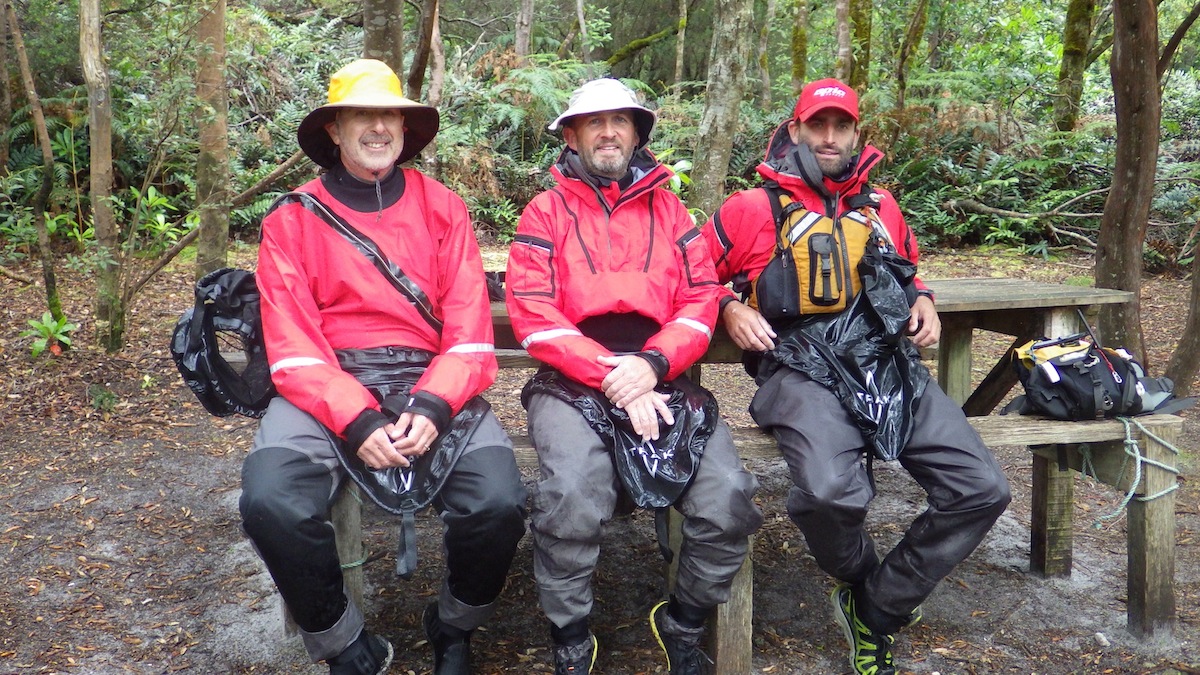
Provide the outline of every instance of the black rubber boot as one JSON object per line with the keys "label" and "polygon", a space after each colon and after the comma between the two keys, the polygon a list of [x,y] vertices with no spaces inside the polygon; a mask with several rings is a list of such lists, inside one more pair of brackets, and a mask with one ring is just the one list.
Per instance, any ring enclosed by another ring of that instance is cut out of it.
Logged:
{"label": "black rubber boot", "polygon": [[424,611],[422,621],[425,633],[434,652],[434,666],[433,675],[470,675],[470,640],[472,631],[465,631],[442,623],[438,615],[437,602],[428,605]]}
{"label": "black rubber boot", "polygon": [[355,640],[339,655],[326,661],[330,670],[330,675],[384,675],[390,667],[394,653],[392,645],[384,638],[370,634],[364,629]]}

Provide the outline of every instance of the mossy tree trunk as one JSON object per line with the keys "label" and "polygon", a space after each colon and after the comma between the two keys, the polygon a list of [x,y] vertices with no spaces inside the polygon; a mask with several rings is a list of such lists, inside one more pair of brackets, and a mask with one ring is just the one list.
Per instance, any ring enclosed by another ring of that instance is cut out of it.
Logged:
{"label": "mossy tree trunk", "polygon": [[403,74],[404,38],[404,0],[363,0],[364,58],[377,59],[387,64],[399,77]]}
{"label": "mossy tree trunk", "polygon": [[109,352],[118,351],[122,347],[125,322],[125,312],[120,283],[122,267],[119,237],[111,204],[113,180],[112,143],[112,114],[109,79],[103,55],[100,0],[80,0],[80,57],[88,93],[88,113],[90,137],[90,195],[98,257],[98,276],[96,306],[96,340]]}
{"label": "mossy tree trunk", "polygon": [[225,82],[226,55],[225,32],[226,0],[212,0],[211,6],[201,17],[197,27],[198,42],[201,47],[198,65],[197,93],[200,103],[198,110],[199,149],[196,173],[196,190],[200,220],[196,269],[197,278],[227,265],[229,230],[229,155],[227,126],[228,108],[228,94]]}
{"label": "mossy tree trunk", "polygon": [[807,80],[808,29],[810,9],[808,0],[795,0],[794,13],[794,19],[792,26],[790,43],[792,87],[794,96],[798,96]]}
{"label": "mossy tree trunk", "polygon": [[35,135],[42,154],[42,180],[33,202],[34,221],[47,301],[47,308],[55,320],[62,321],[64,317],[56,281],[55,260],[51,249],[45,215],[48,199],[53,188],[54,172],[51,144],[40,99],[36,91],[35,83],[14,7],[8,0],[0,0],[9,25],[21,76],[34,125]]}
{"label": "mossy tree trunk", "polygon": [[724,180],[727,172],[737,128],[739,109],[746,87],[746,68],[750,61],[750,48],[755,31],[752,0],[716,0],[713,15],[713,34],[710,52],[706,103],[699,127],[694,155],[695,161],[689,207],[700,210],[706,218],[713,213],[725,197]]}
{"label": "mossy tree trunk", "polygon": [[865,92],[869,85],[869,73],[871,56],[870,47],[872,28],[872,11],[873,5],[871,0],[850,0],[850,17],[853,34],[850,75],[847,83],[860,94]]}
{"label": "mossy tree trunk", "polygon": [[1087,65],[1087,53],[1092,31],[1096,5],[1094,0],[1069,0],[1063,33],[1063,50],[1053,107],[1054,124],[1058,131],[1069,131],[1073,129],[1078,117],[1080,101],[1082,93],[1084,72]]}

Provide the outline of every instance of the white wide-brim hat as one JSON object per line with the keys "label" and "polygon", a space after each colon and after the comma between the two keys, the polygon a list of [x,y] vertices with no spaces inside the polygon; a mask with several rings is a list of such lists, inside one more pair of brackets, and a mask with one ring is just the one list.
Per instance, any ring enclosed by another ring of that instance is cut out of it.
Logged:
{"label": "white wide-brim hat", "polygon": [[641,105],[635,92],[619,80],[612,78],[601,78],[584,83],[571,94],[567,109],[548,125],[549,131],[555,131],[561,128],[567,120],[575,116],[608,111],[628,109],[633,111],[639,137],[638,150],[648,143],[656,121],[656,116],[654,112]]}
{"label": "white wide-brim hat", "polygon": [[307,156],[322,167],[333,168],[338,162],[337,146],[324,127],[335,119],[338,110],[345,108],[398,109],[403,111],[404,123],[403,148],[395,164],[401,164],[415,156],[434,139],[439,128],[440,118],[436,109],[404,97],[400,81],[392,69],[381,61],[370,59],[359,59],[348,64],[332,75],[328,92],[328,103],[310,112],[296,130],[298,143]]}

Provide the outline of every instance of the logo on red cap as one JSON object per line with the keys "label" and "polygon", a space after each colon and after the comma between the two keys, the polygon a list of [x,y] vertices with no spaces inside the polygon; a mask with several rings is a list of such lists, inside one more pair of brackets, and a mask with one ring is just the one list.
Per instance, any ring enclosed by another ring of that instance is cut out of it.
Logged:
{"label": "logo on red cap", "polygon": [[857,123],[859,119],[858,98],[854,90],[837,80],[831,78],[811,82],[804,87],[798,100],[794,112],[794,118],[802,122],[806,121],[819,111],[832,108],[840,110],[851,116]]}

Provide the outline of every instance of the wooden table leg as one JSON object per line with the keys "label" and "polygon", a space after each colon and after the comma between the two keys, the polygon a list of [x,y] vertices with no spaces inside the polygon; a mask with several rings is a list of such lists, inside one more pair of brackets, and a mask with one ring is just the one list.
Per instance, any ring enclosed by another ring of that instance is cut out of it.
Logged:
{"label": "wooden table leg", "polygon": [[1031,527],[1031,570],[1049,577],[1065,577],[1071,575],[1073,538],[1073,477],[1071,469],[1062,467],[1057,454],[1066,450],[1061,446],[1042,446],[1036,450],[1033,456]]}
{"label": "wooden table leg", "polygon": [[[708,622],[707,650],[714,663],[714,675],[744,675],[752,670],[753,570],[752,557],[749,552],[732,583],[730,601],[714,608]],[[673,557],[668,573],[668,593],[674,589],[682,538],[681,529],[683,517],[676,509],[670,508],[669,515],[670,548],[673,552]],[[754,539],[753,534],[749,541],[749,549],[753,551]]]}
{"label": "wooden table leg", "polygon": [[964,404],[972,392],[971,381],[971,359],[973,328],[969,322],[960,322],[948,316],[943,320],[941,337],[938,344],[938,383],[949,397],[960,405]]}
{"label": "wooden table leg", "polygon": [[[1136,497],[1153,496],[1150,501],[1132,500],[1128,506],[1127,548],[1128,554],[1127,590],[1128,594],[1127,619],[1129,632],[1141,638],[1173,634],[1176,621],[1176,607],[1174,591],[1175,550],[1175,492],[1170,490],[1177,485],[1177,473],[1149,464],[1142,464],[1142,481]],[[1138,442],[1143,457],[1174,468],[1178,458],[1170,449],[1152,438],[1144,437]],[[1167,442],[1173,444],[1177,441],[1177,431],[1163,429],[1155,432]]]}

